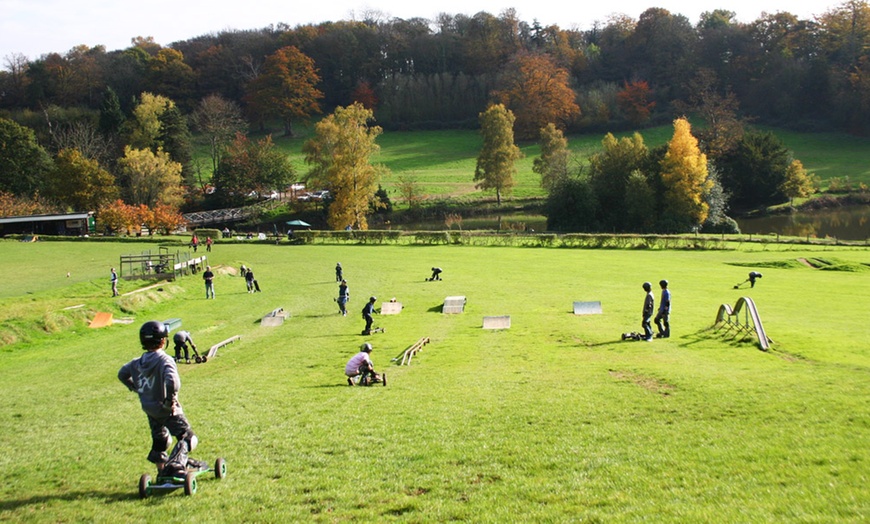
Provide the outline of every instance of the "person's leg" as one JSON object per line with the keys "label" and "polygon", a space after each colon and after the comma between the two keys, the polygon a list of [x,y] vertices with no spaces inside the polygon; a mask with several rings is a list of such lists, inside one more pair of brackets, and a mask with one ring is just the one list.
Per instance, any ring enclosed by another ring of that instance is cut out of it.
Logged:
{"label": "person's leg", "polygon": [[365,332],[370,332],[372,324],[373,324],[373,318],[370,314],[365,316],[366,323]]}
{"label": "person's leg", "polygon": [[152,439],[152,446],[147,458],[148,461],[154,463],[157,467],[159,473],[161,472],[168,458],[166,451],[171,443],[170,433],[164,424],[165,421],[148,416],[148,420]]}
{"label": "person's leg", "polygon": [[665,313],[663,316],[662,320],[664,327],[663,338],[668,338],[670,335],[669,317],[669,313]]}
{"label": "person's leg", "polygon": [[198,440],[184,414],[172,416],[166,419],[165,423],[168,430],[176,439],[177,442],[168,458],[164,467],[165,476],[185,476],[188,467],[200,468],[206,464],[188,457],[188,455],[197,447]]}
{"label": "person's leg", "polygon": [[662,314],[660,311],[656,316],[654,320],[655,323],[657,327],[659,337],[663,337],[664,335],[664,328],[662,324]]}
{"label": "person's leg", "polygon": [[174,348],[175,354],[175,359],[177,363],[180,360],[181,356],[181,346],[177,344],[176,344]]}
{"label": "person's leg", "polygon": [[649,318],[644,318],[642,322],[642,326],[644,333],[644,338],[647,339],[651,339],[653,335],[653,333],[651,327],[651,323]]}

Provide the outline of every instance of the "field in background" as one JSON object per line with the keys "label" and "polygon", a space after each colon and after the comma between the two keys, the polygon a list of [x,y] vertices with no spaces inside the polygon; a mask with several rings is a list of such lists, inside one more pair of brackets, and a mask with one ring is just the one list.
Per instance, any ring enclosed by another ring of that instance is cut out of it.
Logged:
{"label": "field in background", "polygon": [[[14,276],[17,292],[0,298],[0,322],[4,344],[0,348],[0,425],[0,521],[57,521],[255,521],[603,521],[855,522],[867,519],[870,418],[866,311],[870,310],[870,258],[867,249],[745,245],[736,251],[653,251],[394,246],[278,246],[217,244],[209,260],[217,267],[216,300],[207,301],[198,275],[115,299],[109,298],[108,269],[122,254],[148,249],[149,244],[1,243],[0,271]],[[182,365],[182,403],[201,441],[196,458],[229,460],[229,478],[202,481],[193,500],[177,494],[140,501],[135,488],[139,475],[152,469],[145,459],[150,441],[138,401],[115,378],[119,366],[138,354],[137,329],[144,320],[180,317],[202,349],[237,333],[243,337],[205,365]],[[754,298],[776,349],[767,353],[709,330],[719,305],[744,295]],[[672,339],[649,342],[620,342],[620,332],[638,330],[643,280],[670,279],[673,294]],[[343,365],[364,340],[375,344],[374,362],[389,378],[389,387],[349,388],[344,384]],[[375,317],[387,333],[363,338],[358,311],[370,294],[404,303],[401,315]],[[333,267],[341,261],[352,292],[348,318],[337,315]],[[107,311],[135,322],[91,331],[78,312]],[[407,368],[392,365],[389,360],[424,335],[432,340]],[[252,266],[264,292],[248,295],[235,271],[241,263]],[[577,318],[570,309],[574,300],[601,300],[604,314]],[[468,296],[465,314],[442,316],[439,306],[448,295]],[[260,327],[259,318],[279,306],[292,315],[282,327]],[[510,330],[482,331],[483,315],[511,315]],[[754,289],[733,290],[753,268],[765,274]],[[443,282],[424,282],[432,265],[444,267]],[[797,261],[802,258],[827,261],[828,270],[814,269]],[[122,294],[144,284],[122,282]]]}

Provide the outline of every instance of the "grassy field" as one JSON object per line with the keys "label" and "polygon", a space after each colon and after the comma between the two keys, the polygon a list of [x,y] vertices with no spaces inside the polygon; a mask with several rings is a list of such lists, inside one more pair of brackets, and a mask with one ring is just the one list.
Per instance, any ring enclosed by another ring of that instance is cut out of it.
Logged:
{"label": "grassy field", "polygon": [[[423,193],[435,198],[462,197],[475,199],[495,195],[476,190],[473,178],[476,161],[481,145],[481,139],[478,131],[462,130],[441,131],[386,132],[377,139],[382,153],[373,159],[391,170],[382,183],[393,195],[401,175],[418,183]],[[776,129],[772,130],[804,165],[806,169],[819,175],[824,189],[831,178],[837,177],[870,184],[870,164],[866,155],[870,147],[870,140],[843,134],[823,133],[799,133]],[[516,198],[543,197],[545,193],[540,186],[540,177],[532,171],[533,159],[541,154],[536,143],[520,144],[524,158],[517,163],[516,183],[512,196]],[[276,144],[289,154],[297,174],[303,175],[309,170],[300,151],[309,131],[299,127],[300,136],[296,138],[275,138]],[[569,135],[569,146],[578,162],[585,163],[589,155],[600,150],[603,134]],[[673,130],[669,125],[641,131],[645,142],[651,148],[667,143],[672,136]]]}
{"label": "grassy field", "polygon": [[[726,251],[627,251],[518,248],[216,245],[209,262],[217,267],[216,300],[206,300],[198,275],[136,293],[146,283],[121,282],[122,298],[109,298],[108,268],[123,254],[155,249],[157,244],[23,243],[0,241],[0,270],[10,277],[0,292],[0,426],[0,520],[22,522],[191,522],[391,521],[554,522],[861,522],[870,518],[870,358],[867,313],[870,308],[870,252],[866,249],[745,245]],[[196,458],[228,460],[229,478],[202,481],[194,498],[176,494],[139,500],[138,476],[153,469],[145,459],[151,441],[138,402],[116,379],[117,368],[138,354],[137,327],[146,320],[179,317],[202,349],[236,334],[243,337],[204,365],[182,365],[181,403],[200,438]],[[672,338],[645,342],[620,342],[620,333],[639,329],[643,282],[669,278],[673,295]],[[770,353],[711,329],[718,306],[752,296],[775,345]],[[373,360],[389,377],[389,387],[351,388],[344,384],[343,366],[364,340],[374,344]],[[375,317],[386,333],[362,338],[359,311],[368,295],[405,304],[401,315]],[[350,316],[337,315],[333,267],[341,261],[351,290]],[[432,340],[408,367],[389,361],[423,336]],[[235,270],[241,263],[252,266],[264,292],[249,295]],[[98,310],[135,321],[89,330],[86,322]],[[469,301],[462,315],[441,315],[440,304],[450,295],[465,295]],[[282,327],[261,327],[258,319],[278,306],[292,314]],[[602,301],[602,315],[573,316],[572,301]],[[484,315],[511,315],[510,330],[481,330]],[[753,268],[765,274],[754,289],[732,289]],[[423,282],[433,264],[444,268],[443,282]],[[826,271],[799,262],[804,257]]]}

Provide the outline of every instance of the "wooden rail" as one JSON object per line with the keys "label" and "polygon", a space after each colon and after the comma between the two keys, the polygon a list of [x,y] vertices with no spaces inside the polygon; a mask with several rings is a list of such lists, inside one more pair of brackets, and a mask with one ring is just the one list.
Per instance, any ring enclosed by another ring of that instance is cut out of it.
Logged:
{"label": "wooden rail", "polygon": [[411,360],[416,353],[422,350],[424,346],[428,344],[430,341],[429,337],[423,337],[405,350],[398,356],[390,360],[393,362],[397,362],[401,365],[410,365]]}

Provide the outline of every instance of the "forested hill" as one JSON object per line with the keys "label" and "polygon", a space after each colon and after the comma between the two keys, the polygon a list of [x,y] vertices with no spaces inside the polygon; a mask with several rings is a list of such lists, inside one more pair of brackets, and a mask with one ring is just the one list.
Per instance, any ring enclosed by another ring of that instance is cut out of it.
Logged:
{"label": "forested hill", "polygon": [[255,128],[275,111],[263,95],[270,57],[290,46],[311,63],[320,95],[314,108],[326,111],[358,100],[374,108],[378,123],[387,129],[473,126],[487,103],[511,88],[523,56],[533,55],[567,79],[580,109],[565,116],[563,124],[571,131],[618,129],[668,121],[687,107],[723,100],[757,121],[807,130],[823,128],[862,133],[870,129],[870,9],[866,1],[849,1],[809,21],[787,13],[769,14],[749,23],[737,22],[736,13],[723,10],[704,13],[696,23],[661,8],[648,8],[637,20],[622,16],[583,31],[519,20],[511,9],[497,16],[484,12],[472,16],[443,14],[435,20],[411,19],[341,21],[293,27],[283,26],[203,35],[163,47],[149,38],[139,38],[125,50],[79,47],[30,59],[19,55],[4,57],[4,69],[0,74],[0,114],[36,129],[39,136],[46,136],[45,108],[68,108],[52,113],[55,125],[99,109],[108,87],[117,95],[122,111],[129,113],[144,91],[172,99],[183,114],[189,114],[210,94],[239,105]]}

